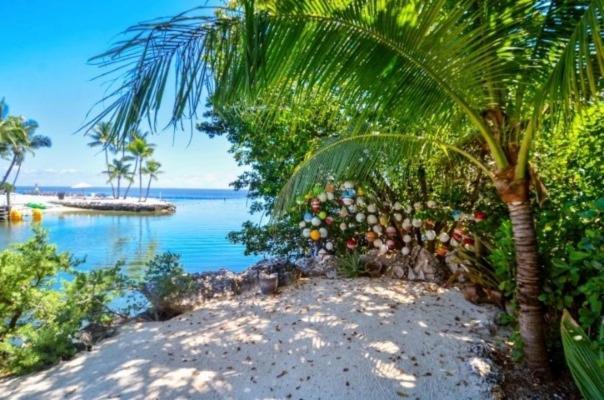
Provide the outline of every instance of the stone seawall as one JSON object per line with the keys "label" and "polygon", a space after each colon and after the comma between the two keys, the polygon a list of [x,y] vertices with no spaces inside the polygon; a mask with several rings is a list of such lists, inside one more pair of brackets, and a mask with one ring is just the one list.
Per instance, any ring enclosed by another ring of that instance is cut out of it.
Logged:
{"label": "stone seawall", "polygon": [[171,214],[176,211],[176,207],[173,203],[155,201],[151,202],[121,201],[110,199],[112,200],[84,200],[67,199],[53,202],[54,204],[58,204],[66,207],[90,210],[128,212],[137,212],[165,214]]}

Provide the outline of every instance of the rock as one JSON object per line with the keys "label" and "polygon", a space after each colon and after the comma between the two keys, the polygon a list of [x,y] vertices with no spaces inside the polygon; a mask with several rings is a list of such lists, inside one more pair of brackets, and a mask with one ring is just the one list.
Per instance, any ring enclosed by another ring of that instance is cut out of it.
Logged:
{"label": "rock", "polygon": [[294,263],[285,258],[279,258],[277,259],[269,259],[260,261],[240,274],[240,276],[242,283],[242,291],[250,290],[256,285],[257,285],[260,273],[271,274],[276,273],[278,276],[278,281],[279,287],[291,285],[300,278],[300,273]]}
{"label": "rock", "polygon": [[450,275],[450,272],[445,264],[444,266],[439,259],[435,255],[424,248],[417,246],[412,249],[412,250],[409,256],[411,257],[415,256],[415,262],[412,264],[415,277],[415,279],[433,282],[440,284],[445,283]]}
{"label": "rock", "polygon": [[371,251],[366,254],[361,256],[359,262],[363,265],[365,270],[369,276],[374,277],[379,277],[385,269],[386,267],[382,260],[382,256],[378,252],[374,251]]}
{"label": "rock", "polygon": [[138,212],[166,214],[171,214],[175,212],[176,208],[174,204],[166,202],[152,202],[148,203],[142,202],[123,201],[111,199],[80,200],[78,199],[64,199],[66,200],[53,201],[53,203],[62,205],[68,207],[86,209],[105,211]]}
{"label": "rock", "polygon": [[290,285],[294,283],[299,277],[300,273],[292,262],[284,258],[260,261],[251,267],[238,274],[232,272],[224,269],[218,271],[193,274],[197,295],[197,302],[218,296],[238,295],[244,292],[251,291],[259,289],[261,276],[271,275],[276,274],[278,287]]}
{"label": "rock", "polygon": [[325,277],[329,279],[335,279],[337,277],[337,273],[336,269],[330,269],[325,272]]}
{"label": "rock", "polygon": [[408,273],[408,269],[404,269],[403,267],[399,265],[395,265],[391,270],[391,276],[398,279],[403,279],[407,278]]}
{"label": "rock", "polygon": [[239,275],[225,269],[219,269],[221,270],[215,271],[192,274],[194,280],[198,298],[207,299],[222,295],[231,295],[241,293],[241,284]]}
{"label": "rock", "polygon": [[324,276],[335,277],[337,274],[337,262],[335,258],[331,256],[326,257],[307,257],[296,260],[295,265],[296,269],[304,276],[308,277],[319,276]]}
{"label": "rock", "polygon": [[469,366],[473,373],[479,376],[484,379],[487,383],[491,384],[496,384],[500,382],[502,377],[500,371],[496,368],[491,360],[486,358],[476,357],[472,357],[468,362]]}
{"label": "rock", "polygon": [[263,271],[259,273],[259,283],[260,289],[262,294],[267,295],[272,294],[276,292],[279,285],[278,277],[278,273],[267,273]]}

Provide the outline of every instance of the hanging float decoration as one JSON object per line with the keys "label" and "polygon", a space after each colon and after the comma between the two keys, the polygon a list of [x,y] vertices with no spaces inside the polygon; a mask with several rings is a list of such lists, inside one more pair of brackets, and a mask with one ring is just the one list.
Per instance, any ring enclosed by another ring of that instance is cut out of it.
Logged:
{"label": "hanging float decoration", "polygon": [[401,201],[385,202],[363,188],[349,180],[339,185],[333,182],[327,183],[324,187],[316,186],[308,195],[298,199],[296,212],[300,219],[299,226],[301,236],[305,239],[310,253],[322,257],[350,251],[362,251],[376,250],[380,253],[399,252],[404,255],[408,255],[413,247],[419,245],[427,248],[443,258],[452,249],[459,246],[474,247],[474,238],[471,232],[473,225],[483,221],[488,217],[485,212],[477,210],[469,214],[441,206],[434,201],[407,203]]}

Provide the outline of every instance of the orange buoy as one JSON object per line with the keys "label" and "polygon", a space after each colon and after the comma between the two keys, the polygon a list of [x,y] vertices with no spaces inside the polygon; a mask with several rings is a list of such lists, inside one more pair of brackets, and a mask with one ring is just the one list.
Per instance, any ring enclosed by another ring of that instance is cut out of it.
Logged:
{"label": "orange buoy", "polygon": [[32,217],[33,221],[38,222],[42,220],[43,214],[41,210],[39,209],[33,209],[32,212]]}
{"label": "orange buoy", "polygon": [[9,217],[11,222],[21,222],[23,219],[22,213],[19,211],[15,209],[11,209]]}

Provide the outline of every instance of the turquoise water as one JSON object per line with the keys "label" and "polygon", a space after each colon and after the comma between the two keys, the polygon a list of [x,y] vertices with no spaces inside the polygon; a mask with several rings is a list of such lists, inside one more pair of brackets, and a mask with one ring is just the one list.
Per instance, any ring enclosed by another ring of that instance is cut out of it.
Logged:
{"label": "turquoise water", "polygon": [[[228,232],[239,229],[243,221],[254,218],[249,215],[245,194],[226,190],[157,189],[152,194],[173,202],[177,206],[176,214],[170,215],[108,214],[84,212],[45,215],[41,225],[49,231],[50,240],[62,251],[68,251],[77,257],[86,257],[86,262],[80,267],[84,269],[112,265],[119,260],[125,260],[129,267],[135,269],[155,254],[165,251],[170,251],[180,254],[182,263],[189,272],[209,271],[223,267],[239,272],[257,261],[260,257],[243,255],[243,246],[231,244],[226,237]],[[12,243],[26,240],[31,234],[31,222],[0,225],[0,249]],[[92,187],[85,192],[106,193],[106,189]],[[62,191],[57,188],[41,188],[43,192]]]}

